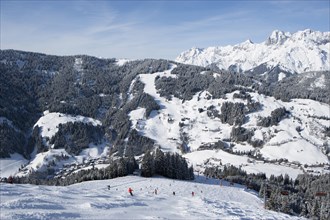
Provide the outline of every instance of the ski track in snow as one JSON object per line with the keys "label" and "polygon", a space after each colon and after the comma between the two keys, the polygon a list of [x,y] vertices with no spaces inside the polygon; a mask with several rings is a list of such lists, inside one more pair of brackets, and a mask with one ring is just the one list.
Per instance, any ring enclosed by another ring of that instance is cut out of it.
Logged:
{"label": "ski track in snow", "polygon": [[[202,176],[197,177],[195,181],[186,181],[172,180],[159,177],[151,178],[146,178],[134,176],[128,176],[115,179],[85,182],[64,187],[58,186],[40,186],[32,185],[0,184],[1,190],[0,219],[4,220],[9,219],[302,219],[281,213],[279,213],[264,209],[262,199],[257,197],[256,192],[248,190],[239,185],[229,186],[226,181],[221,187],[218,180],[210,179],[206,179]],[[127,191],[128,187],[132,187],[134,196],[130,196]],[[158,189],[158,195],[153,193],[156,188]],[[111,190],[107,189],[107,185],[111,185]],[[195,197],[190,193],[195,191]],[[176,195],[171,195],[174,190]]]}

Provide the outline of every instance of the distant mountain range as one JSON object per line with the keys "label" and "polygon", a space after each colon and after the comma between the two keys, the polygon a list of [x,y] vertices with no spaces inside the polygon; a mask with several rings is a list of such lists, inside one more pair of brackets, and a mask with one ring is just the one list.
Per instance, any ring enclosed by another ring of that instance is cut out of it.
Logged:
{"label": "distant mountain range", "polygon": [[177,62],[202,66],[206,67],[211,65],[215,65],[221,69],[237,72],[254,72],[258,74],[267,73],[275,68],[280,69],[278,72],[284,72],[280,77],[280,80],[289,73],[300,73],[312,71],[329,71],[330,67],[330,32],[323,32],[307,30],[292,33],[275,30],[263,43],[254,43],[250,40],[234,45],[210,47],[206,48],[192,48],[181,53],[176,59]]}

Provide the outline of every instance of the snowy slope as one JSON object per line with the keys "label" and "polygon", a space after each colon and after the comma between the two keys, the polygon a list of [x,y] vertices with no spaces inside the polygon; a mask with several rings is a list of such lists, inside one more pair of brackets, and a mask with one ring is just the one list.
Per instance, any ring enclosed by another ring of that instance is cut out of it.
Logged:
{"label": "snowy slope", "polygon": [[300,73],[310,71],[322,71],[330,69],[330,32],[325,32],[313,31],[308,29],[303,31],[299,31],[295,33],[282,32],[277,30],[273,31],[269,38],[265,41],[261,43],[254,43],[249,40],[233,46],[230,45],[222,47],[210,47],[202,49],[198,48],[193,48],[182,53],[176,58],[176,61],[181,63],[198,65],[203,66],[207,66],[213,63],[217,65],[220,69],[224,69],[228,70],[231,67],[235,66],[234,70],[241,72],[247,71],[256,67],[262,64],[266,64],[270,67],[274,67],[278,65],[283,69],[292,73]]}
{"label": "snowy slope", "polygon": [[[25,176],[30,174],[36,171],[43,172],[47,171],[50,167],[54,171],[53,175],[61,175],[65,176],[77,171],[87,169],[92,169],[92,167],[99,168],[104,168],[108,163],[106,159],[109,153],[109,146],[107,146],[107,143],[104,143],[100,145],[94,145],[90,144],[89,148],[85,149],[78,155],[71,155],[66,152],[65,149],[51,149],[45,152],[39,153],[34,156],[29,162],[25,164],[24,168],[20,171],[14,169],[6,170],[1,177],[7,177],[11,175],[20,176]],[[67,169],[64,167],[70,167]]]}
{"label": "snowy slope", "polygon": [[[174,66],[170,70],[152,74],[139,74],[140,79],[145,85],[144,92],[150,94],[161,107],[159,111],[153,111],[150,116],[146,117],[144,108],[139,108],[130,112],[129,116],[132,123],[132,128],[137,130],[141,134],[152,139],[165,151],[180,152],[180,147],[183,143],[183,137],[186,138],[185,142],[191,151],[184,156],[197,168],[203,170],[202,166],[216,164],[222,159],[223,165],[227,163],[242,166],[247,172],[265,172],[268,176],[272,174],[277,175],[287,173],[293,178],[304,171],[303,165],[312,165],[329,164],[329,160],[322,150],[324,145],[330,144],[330,138],[322,134],[324,127],[329,127],[329,113],[330,105],[306,99],[295,99],[290,102],[286,102],[270,97],[256,93],[250,93],[252,100],[262,103],[262,109],[254,113],[250,113],[248,122],[242,126],[247,129],[251,129],[255,131],[252,139],[264,141],[263,148],[255,148],[246,142],[240,143],[235,143],[234,151],[254,151],[261,154],[269,163],[262,165],[257,161],[251,160],[245,155],[232,155],[221,150],[203,151],[198,149],[202,144],[214,143],[220,140],[229,140],[232,126],[221,122],[219,118],[210,118],[205,111],[199,113],[199,109],[206,109],[210,106],[214,106],[220,113],[222,102],[246,102],[245,100],[234,98],[233,94],[239,92],[228,93],[224,99],[209,99],[210,94],[206,91],[198,93],[190,100],[183,101],[174,97],[170,100],[160,96],[155,87],[155,78],[159,76],[176,77],[170,73]],[[282,120],[277,126],[263,127],[257,126],[258,118],[270,116],[272,111],[282,107],[290,111],[291,116]],[[284,164],[274,164],[270,161],[281,158],[289,160]],[[301,130],[297,131],[298,126]]]}
{"label": "snowy slope", "polygon": [[[89,161],[103,160],[109,155],[109,143],[105,142],[97,145],[90,143],[88,148],[82,150],[82,152],[78,155],[71,155],[67,153],[65,149],[53,149],[53,145],[49,146],[49,141],[58,131],[58,125],[70,122],[75,122],[90,123],[94,126],[101,125],[101,122],[92,118],[81,116],[73,116],[60,113],[45,111],[43,116],[37,121],[34,127],[37,126],[41,127],[40,135],[43,139],[44,143],[49,147],[49,151],[42,152],[37,154],[35,149],[31,156],[32,156],[31,160],[29,161],[17,155],[13,155],[11,159],[0,159],[2,171],[0,177],[7,177],[11,175],[24,176],[36,171],[45,171],[50,168],[55,169],[55,174],[63,169],[66,165],[77,166],[79,163],[82,169],[90,166],[90,163],[86,163]],[[20,171],[17,169],[24,164],[24,168]],[[98,166],[103,168],[103,165]]]}
{"label": "snowy slope", "polygon": [[[64,187],[52,186],[22,185],[13,185],[0,183],[1,190],[0,193],[1,202],[0,207],[0,219],[304,219],[263,209],[263,200],[258,198],[255,192],[246,189],[238,185],[229,187],[227,182],[223,186],[219,186],[219,182],[211,179],[207,180],[203,177],[199,177],[194,181],[187,182],[160,178],[146,178],[130,176],[109,180],[85,182]],[[127,191],[128,187],[132,187],[134,196],[132,198]],[[155,189],[159,189],[157,195],[153,193]],[[111,185],[111,190],[107,189],[107,185]],[[190,193],[195,191],[195,197]],[[171,194],[175,190],[175,196]]]}
{"label": "snowy slope", "polygon": [[9,177],[10,175],[14,175],[18,173],[19,168],[29,162],[28,161],[27,159],[26,159],[21,155],[17,153],[13,154],[12,154],[10,158],[2,158],[0,161],[0,177]]}
{"label": "snowy slope", "polygon": [[70,122],[77,122],[90,123],[94,126],[100,125],[103,124],[99,121],[92,118],[90,118],[82,116],[73,116],[60,113],[45,111],[43,116],[38,120],[34,126],[38,126],[42,129],[41,130],[40,134],[46,144],[48,145],[48,142],[45,140],[48,139],[48,140],[52,137],[58,132],[58,125],[60,124],[64,124]]}
{"label": "snowy slope", "polygon": [[[65,149],[53,149],[53,145],[49,145],[49,141],[58,131],[59,125],[71,122],[81,122],[87,124],[91,124],[95,126],[103,125],[100,121],[95,119],[78,115],[75,116],[56,112],[45,111],[42,117],[35,123],[34,127],[38,126],[40,129],[40,136],[49,150],[41,153],[36,154],[36,148],[31,155],[31,159],[29,160],[18,154],[14,154],[9,158],[0,158],[0,177],[8,177],[12,175],[19,176],[25,176],[34,172],[39,171],[43,172],[50,168],[55,170],[55,175],[60,173],[68,174],[74,171],[74,167],[69,170],[71,171],[66,171],[63,167],[68,166],[75,167],[76,171],[79,164],[79,169],[92,169],[91,161],[99,163],[93,166],[101,168],[109,154],[109,143],[105,141],[97,145],[90,143],[88,148],[82,150],[82,152],[78,155],[71,155],[67,153]],[[75,69],[78,71],[82,62],[80,59],[75,59]]]}

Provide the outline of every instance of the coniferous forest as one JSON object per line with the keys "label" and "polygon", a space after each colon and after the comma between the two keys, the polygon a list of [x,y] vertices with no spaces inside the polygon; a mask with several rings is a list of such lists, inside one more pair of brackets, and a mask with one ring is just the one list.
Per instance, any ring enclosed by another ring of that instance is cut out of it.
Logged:
{"label": "coniferous forest", "polygon": [[315,217],[322,220],[326,220],[330,218],[330,202],[329,198],[330,186],[330,174],[317,175],[305,174],[298,175],[297,179],[293,180],[287,174],[278,176],[271,175],[268,179],[265,174],[248,174],[239,168],[232,166],[225,166],[221,168],[217,167],[206,168],[204,174],[210,177],[226,180],[230,182],[245,185],[246,188],[254,190],[258,192],[260,197],[265,198],[265,208],[276,211],[278,211],[297,216],[304,216],[308,218],[313,218]]}

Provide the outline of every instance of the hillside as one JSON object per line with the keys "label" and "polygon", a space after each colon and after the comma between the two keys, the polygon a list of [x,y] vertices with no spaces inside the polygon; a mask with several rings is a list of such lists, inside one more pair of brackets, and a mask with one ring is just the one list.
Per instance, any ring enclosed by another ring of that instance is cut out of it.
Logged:
{"label": "hillside", "polygon": [[206,167],[230,165],[240,166],[249,173],[265,172],[267,176],[287,173],[293,178],[304,172],[317,173],[329,173],[330,136],[329,131],[330,127],[329,72],[310,72],[292,76],[269,84],[262,77],[225,72],[216,68],[187,65],[165,60],[139,60],[133,61],[110,59],[100,59],[84,55],[63,57],[19,51],[6,50],[0,52],[1,84],[2,89],[0,116],[1,141],[0,145],[1,177],[12,175],[23,176],[37,172],[43,172],[46,176],[67,175],[76,169],[87,169],[91,166],[106,166],[112,158],[135,156],[138,162],[145,152],[160,147],[163,151],[176,152],[184,155],[196,169],[202,172]]}
{"label": "hillside", "polygon": [[[182,181],[159,178],[146,178],[130,176],[110,180],[85,182],[64,187],[53,186],[20,185],[0,184],[1,189],[0,194],[1,199],[0,210],[0,219],[7,219],[126,219],[234,219],[304,219],[287,215],[264,209],[263,200],[257,197],[256,193],[246,189],[240,185],[230,186],[225,181],[221,187],[217,180],[210,179],[206,180],[204,177],[200,177],[194,181]],[[134,197],[130,196],[127,190],[130,186],[133,190]],[[155,189],[157,189],[157,195],[153,194]],[[196,193],[192,197],[192,192]],[[110,184],[110,190],[107,189]]]}

